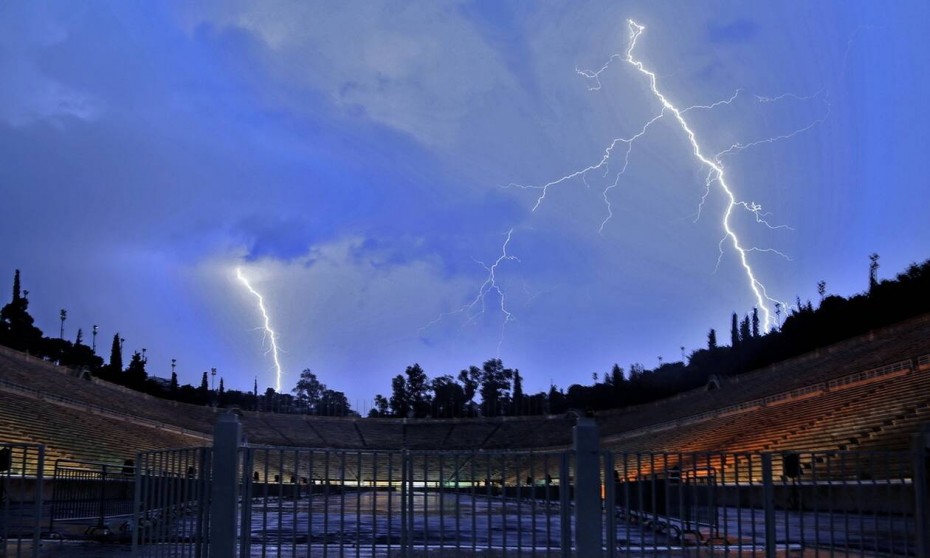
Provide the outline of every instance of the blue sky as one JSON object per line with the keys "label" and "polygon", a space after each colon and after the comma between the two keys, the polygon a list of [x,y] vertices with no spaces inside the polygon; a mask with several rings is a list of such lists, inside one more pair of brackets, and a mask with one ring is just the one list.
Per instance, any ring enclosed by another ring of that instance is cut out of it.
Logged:
{"label": "blue sky", "polygon": [[[927,179],[930,8],[924,2],[661,2],[530,3],[526,2],[266,2],[129,3],[11,2],[0,4],[0,254],[2,285],[20,268],[36,322],[49,336],[58,333],[58,309],[67,308],[66,337],[98,323],[103,348],[118,331],[129,351],[147,349],[150,373],[167,377],[173,357],[182,381],[194,383],[213,366],[231,388],[275,386],[275,372],[255,299],[235,277],[238,266],[263,295],[282,351],[282,389],[291,389],[301,369],[310,368],[330,387],[346,392],[355,407],[390,389],[390,377],[417,361],[434,377],[497,357],[522,371],[529,391],[587,382],[616,363],[656,366],[703,346],[710,327],[727,340],[731,312],[748,313],[758,304],[737,254],[724,239],[722,219],[728,203],[716,181],[704,192],[709,168],[696,159],[685,132],[667,111],[630,145],[627,168],[623,141],[604,166],[553,185],[537,207],[541,186],[600,163],[612,141],[631,138],[662,112],[645,76],[624,58],[632,38],[628,18],[646,27],[630,56],[656,75],[658,90],[683,114],[703,152],[710,157],[741,144],[718,159],[737,201],[758,204],[768,226],[738,205],[730,221],[774,313],[774,301],[815,300],[820,279],[831,293],[847,296],[866,289],[869,253],[879,253],[883,277],[930,257]],[[577,72],[604,67],[596,81]]]}

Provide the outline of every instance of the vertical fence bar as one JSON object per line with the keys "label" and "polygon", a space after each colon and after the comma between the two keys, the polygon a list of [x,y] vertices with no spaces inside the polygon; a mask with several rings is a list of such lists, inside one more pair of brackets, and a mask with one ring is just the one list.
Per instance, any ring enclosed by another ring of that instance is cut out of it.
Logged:
{"label": "vertical fence bar", "polygon": [[578,556],[593,557],[601,554],[602,516],[600,494],[600,484],[599,441],[598,428],[593,418],[587,417],[579,417],[578,422],[573,429],[573,436],[575,459],[574,508],[575,528],[575,544]]}
{"label": "vertical fence bar", "polygon": [[237,510],[239,486],[238,479],[238,457],[241,428],[237,417],[232,414],[220,415],[214,429],[213,450],[211,504],[209,530],[209,558],[234,558],[237,538]]}
{"label": "vertical fence bar", "polygon": [[405,450],[402,454],[401,470],[400,519],[400,546],[402,555],[407,556],[410,552],[408,526],[407,522],[408,518],[407,498],[409,490],[410,465],[408,452]]}
{"label": "vertical fence bar", "polygon": [[763,504],[765,545],[765,554],[766,558],[776,558],[776,550],[775,543],[776,539],[775,524],[774,491],[772,461],[772,453],[762,453]]}
{"label": "vertical fence bar", "polygon": [[606,558],[615,558],[616,554],[616,533],[617,529],[616,504],[616,485],[617,476],[615,475],[614,456],[612,452],[604,452],[603,456],[604,460],[604,477],[605,491],[604,508],[606,515],[606,522],[605,543],[607,552]]}
{"label": "vertical fence bar", "polygon": [[254,477],[252,473],[254,465],[254,450],[250,448],[244,448],[241,453],[242,465],[242,503],[240,515],[240,524],[239,528],[240,538],[239,554],[240,558],[248,558],[250,555],[252,515],[251,513],[252,509],[253,483]]}
{"label": "vertical fence bar", "polygon": [[[39,558],[39,552],[41,531],[40,527],[43,505],[44,464],[44,444],[37,446],[37,454],[36,485],[34,497],[35,502],[34,511],[34,517],[32,539],[32,558]],[[25,456],[26,452],[24,452],[24,466],[23,468],[24,474],[26,469],[25,464]]]}
{"label": "vertical fence bar", "polygon": [[569,461],[571,456],[571,452],[562,452],[561,457],[559,471],[559,480],[560,540],[561,552],[562,558],[570,558],[572,546],[572,531],[570,507],[570,492],[571,490],[569,478]]}
{"label": "vertical fence bar", "polygon": [[913,470],[912,474],[915,503],[916,548],[918,556],[930,556],[930,512],[928,508],[930,496],[928,489],[928,470],[930,447],[930,431],[925,427],[921,433],[914,436],[912,464]]}

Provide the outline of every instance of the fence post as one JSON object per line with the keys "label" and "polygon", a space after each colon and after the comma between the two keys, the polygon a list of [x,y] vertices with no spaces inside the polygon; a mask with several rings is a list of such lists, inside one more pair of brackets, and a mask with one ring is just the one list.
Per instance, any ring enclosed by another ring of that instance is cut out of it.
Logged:
{"label": "fence post", "polygon": [[772,453],[765,453],[761,454],[762,462],[763,490],[763,510],[764,520],[765,554],[765,558],[775,558],[776,554],[776,542],[774,496],[774,485],[772,459]]}
{"label": "fence post", "polygon": [[600,494],[600,457],[598,427],[592,417],[579,417],[573,431],[575,458],[575,486],[574,495],[575,539],[577,556],[592,557],[601,556],[602,514]]}
{"label": "fence post", "polygon": [[571,489],[569,477],[570,463],[570,452],[563,452],[560,457],[559,470],[559,496],[560,530],[561,558],[571,558],[572,539],[571,516]]}
{"label": "fence post", "polygon": [[241,429],[238,419],[234,414],[221,414],[214,428],[212,470],[212,481],[209,522],[209,558],[235,558],[237,532],[238,478],[238,453]]}
{"label": "fence post", "polygon": [[930,453],[930,427],[925,426],[920,433],[914,436],[913,447],[913,482],[915,503],[916,543],[918,556],[927,556],[930,551],[930,510],[928,510],[928,498],[930,498],[930,491],[928,491],[928,469]]}

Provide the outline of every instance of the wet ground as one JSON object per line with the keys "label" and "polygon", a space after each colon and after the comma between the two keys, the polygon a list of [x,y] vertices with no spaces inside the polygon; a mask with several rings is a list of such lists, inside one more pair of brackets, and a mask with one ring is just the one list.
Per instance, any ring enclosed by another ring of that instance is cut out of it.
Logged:
{"label": "wet ground", "polygon": [[[253,499],[246,543],[250,556],[300,557],[323,556],[381,557],[470,556],[561,556],[562,511],[557,502],[476,497],[468,494],[444,493],[417,493],[404,500],[395,492],[349,492],[326,496],[318,494],[298,499],[277,498]],[[876,516],[777,512],[775,536],[779,556],[844,556],[915,555],[912,519],[904,516],[892,518]],[[619,515],[615,535],[618,556],[762,556],[765,538],[764,519],[761,510],[728,508],[717,508],[717,527],[701,526],[699,535],[680,535],[688,527],[673,520]],[[60,540],[43,540],[38,550],[37,557],[117,558],[131,556],[131,545],[111,542]],[[141,545],[139,558],[162,556],[192,556],[194,546],[187,536],[196,532],[196,509],[172,516],[170,541]],[[12,540],[0,545],[0,558],[32,557],[34,551],[29,543]],[[121,536],[114,522],[114,537]]]}

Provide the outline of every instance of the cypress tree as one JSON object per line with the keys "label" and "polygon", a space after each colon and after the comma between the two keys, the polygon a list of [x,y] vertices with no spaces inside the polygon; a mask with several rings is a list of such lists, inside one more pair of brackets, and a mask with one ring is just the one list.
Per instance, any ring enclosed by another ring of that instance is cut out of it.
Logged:
{"label": "cypress tree", "polygon": [[710,329],[708,336],[708,350],[714,351],[717,347],[717,341],[715,329]]}
{"label": "cypress tree", "polygon": [[203,372],[201,384],[199,390],[204,402],[208,401],[209,390],[209,386],[207,372]]}
{"label": "cypress tree", "polygon": [[749,316],[747,315],[741,323],[740,326],[740,336],[741,342],[745,343],[751,341],[752,335]]}
{"label": "cypress tree", "polygon": [[13,291],[13,296],[12,300],[14,303],[20,300],[21,296],[20,271],[19,269],[16,269],[14,274]]}
{"label": "cypress tree", "polygon": [[115,333],[113,339],[109,363],[109,367],[112,373],[116,374],[122,371],[123,367],[123,362],[121,352],[121,345],[119,333]]}
{"label": "cypress tree", "polygon": [[731,332],[731,347],[736,348],[740,345],[739,325],[739,321],[737,313],[734,312],[732,315]]}
{"label": "cypress tree", "polygon": [[17,350],[24,351],[34,351],[38,349],[42,338],[42,331],[34,325],[34,320],[28,312],[28,291],[21,291],[20,282],[20,272],[17,268],[14,275],[13,299],[0,310],[0,342]]}
{"label": "cypress tree", "polygon": [[173,399],[176,395],[179,387],[177,373],[174,371],[172,371],[169,388],[169,391]]}

